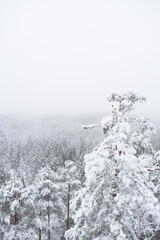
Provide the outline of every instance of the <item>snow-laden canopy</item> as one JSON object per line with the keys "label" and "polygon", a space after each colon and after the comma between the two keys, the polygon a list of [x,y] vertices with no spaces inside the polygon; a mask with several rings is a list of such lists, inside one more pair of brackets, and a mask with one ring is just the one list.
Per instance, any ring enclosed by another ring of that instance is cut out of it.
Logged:
{"label": "snow-laden canopy", "polygon": [[153,149],[150,142],[150,136],[154,131],[154,126],[148,122],[148,119],[136,116],[129,115],[137,102],[141,103],[147,99],[133,92],[127,93],[114,93],[107,98],[111,106],[110,110],[111,114],[109,117],[104,117],[100,123],[94,125],[83,127],[86,128],[101,127],[106,135],[104,141],[97,146],[91,153],[85,156],[85,174],[86,178],[85,185],[82,189],[78,191],[72,204],[73,212],[73,216],[75,224],[66,234],[67,240],[130,240],[151,239],[156,227],[160,225],[160,216],[158,200],[155,196],[154,191],[154,185],[150,178],[148,167],[154,167]]}

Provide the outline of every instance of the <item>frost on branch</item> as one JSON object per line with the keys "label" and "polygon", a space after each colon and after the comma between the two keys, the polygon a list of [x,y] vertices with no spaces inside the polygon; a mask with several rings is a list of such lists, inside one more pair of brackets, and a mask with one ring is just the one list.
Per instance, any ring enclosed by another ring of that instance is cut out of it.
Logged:
{"label": "frost on branch", "polygon": [[100,124],[93,124],[86,126],[84,125],[80,126],[84,129],[88,129],[95,128],[100,126]]}
{"label": "frost on branch", "polygon": [[106,134],[111,128],[115,126],[115,125],[118,121],[127,122],[128,119],[125,118],[124,115],[132,110],[133,110],[135,104],[139,102],[140,103],[145,102],[146,100],[146,98],[137,94],[133,92],[128,92],[126,93],[119,93],[121,94],[115,93],[111,94],[107,99],[110,104],[111,102],[111,106],[109,109],[110,113],[111,111],[111,116],[104,117],[101,121],[101,122],[97,124],[93,124],[88,126],[82,126],[82,128],[87,129],[89,129],[97,127],[102,127],[104,134]]}
{"label": "frost on branch", "polygon": [[136,149],[138,155],[146,153],[154,153],[154,150],[151,143],[151,137],[156,131],[155,125],[149,122],[149,118],[139,117],[135,117],[135,122],[136,126],[134,128],[134,132],[130,140],[131,145]]}
{"label": "frost on branch", "polygon": [[132,92],[126,92],[128,93],[123,93],[119,94],[117,93],[112,93],[111,96],[108,97],[108,101],[112,103],[112,107],[118,110],[124,115],[126,113],[131,111],[132,110],[133,110],[135,103],[139,102],[140,103],[144,102],[145,100],[146,102],[146,98],[137,94],[137,93]]}

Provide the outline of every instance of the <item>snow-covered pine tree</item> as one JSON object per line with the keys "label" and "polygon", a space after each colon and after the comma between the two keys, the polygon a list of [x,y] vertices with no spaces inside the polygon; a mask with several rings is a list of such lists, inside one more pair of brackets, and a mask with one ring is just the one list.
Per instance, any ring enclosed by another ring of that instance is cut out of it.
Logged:
{"label": "snow-covered pine tree", "polygon": [[31,197],[30,199],[31,191],[30,187],[24,187],[22,180],[12,171],[11,172],[10,180],[5,182],[5,184],[1,186],[0,193],[0,229],[1,235],[3,240],[23,240],[36,239],[36,237],[34,229],[32,225],[32,220],[31,222],[33,211],[33,203]]}
{"label": "snow-covered pine tree", "polygon": [[41,169],[35,177],[35,181],[33,183],[34,189],[35,187],[34,196],[34,204],[36,211],[35,221],[36,223],[37,232],[39,236],[39,240],[46,239],[45,236],[47,236],[47,240],[60,240],[63,233],[61,218],[62,219],[64,220],[65,216],[66,208],[63,202],[61,194],[62,194],[61,190],[59,186],[59,176],[52,170],[48,167],[46,167]]}
{"label": "snow-covered pine tree", "polygon": [[[72,206],[75,212],[74,218],[75,226],[66,232],[66,240],[124,240],[149,240],[154,232],[154,228],[160,224],[160,217],[158,201],[154,194],[153,185],[149,179],[149,172],[145,165],[141,163],[139,156],[140,152],[144,153],[144,145],[138,147],[133,143],[138,142],[134,129],[131,128],[135,126],[135,121],[140,121],[133,117],[128,115],[136,103],[145,101],[145,99],[132,91],[127,93],[114,93],[107,98],[111,105],[111,116],[103,118],[99,124],[89,126],[84,128],[102,127],[103,131],[106,135],[104,141],[100,144],[89,154],[85,156],[85,177],[86,175],[85,187],[80,190],[74,200]],[[140,140],[138,144],[142,144]],[[137,134],[138,139],[140,134]]]}
{"label": "snow-covered pine tree", "polygon": [[70,210],[70,201],[71,201],[73,197],[75,192],[81,187],[81,177],[79,173],[75,162],[68,160],[69,161],[65,161],[65,165],[64,167],[60,167],[57,172],[59,175],[61,179],[61,188],[64,194],[63,197],[63,202],[65,203],[67,211],[66,214],[66,223],[64,227],[65,231],[70,228],[70,225],[72,225],[72,222]]}

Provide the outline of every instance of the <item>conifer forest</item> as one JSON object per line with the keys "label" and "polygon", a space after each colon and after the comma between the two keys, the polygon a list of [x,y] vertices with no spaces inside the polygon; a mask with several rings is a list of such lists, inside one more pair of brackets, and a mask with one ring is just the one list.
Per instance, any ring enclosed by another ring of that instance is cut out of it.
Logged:
{"label": "conifer forest", "polygon": [[67,115],[63,114],[41,115],[32,115],[0,114],[0,240],[6,240],[160,240],[160,234],[160,126],[157,119],[151,119],[136,112],[136,108],[140,105],[146,104],[146,98],[132,91],[112,93],[107,98],[108,113],[104,114],[79,114]]}
{"label": "conifer forest", "polygon": [[0,0],[0,240],[160,240],[160,60],[160,0]]}

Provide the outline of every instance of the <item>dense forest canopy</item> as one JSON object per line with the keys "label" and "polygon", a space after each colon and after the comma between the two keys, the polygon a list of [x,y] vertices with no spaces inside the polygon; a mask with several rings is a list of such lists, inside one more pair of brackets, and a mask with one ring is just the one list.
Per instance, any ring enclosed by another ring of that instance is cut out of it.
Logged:
{"label": "dense forest canopy", "polygon": [[[0,115],[0,186],[1,188],[0,193],[1,199],[0,206],[1,212],[0,223],[0,233],[1,239],[6,240],[38,239],[41,240],[49,239],[57,240],[64,239],[65,231],[73,226],[72,212],[68,213],[70,205],[68,201],[72,199],[76,192],[84,186],[86,181],[84,156],[93,150],[97,144],[103,141],[104,137],[104,131],[94,127],[90,130],[85,130],[80,126],[91,124],[96,122],[99,124],[104,114],[77,114],[65,115],[61,114],[45,115]],[[151,136],[151,141],[153,146],[156,151],[160,150],[160,132],[158,124],[156,124],[157,132]],[[158,118],[153,121],[158,123]]]}

